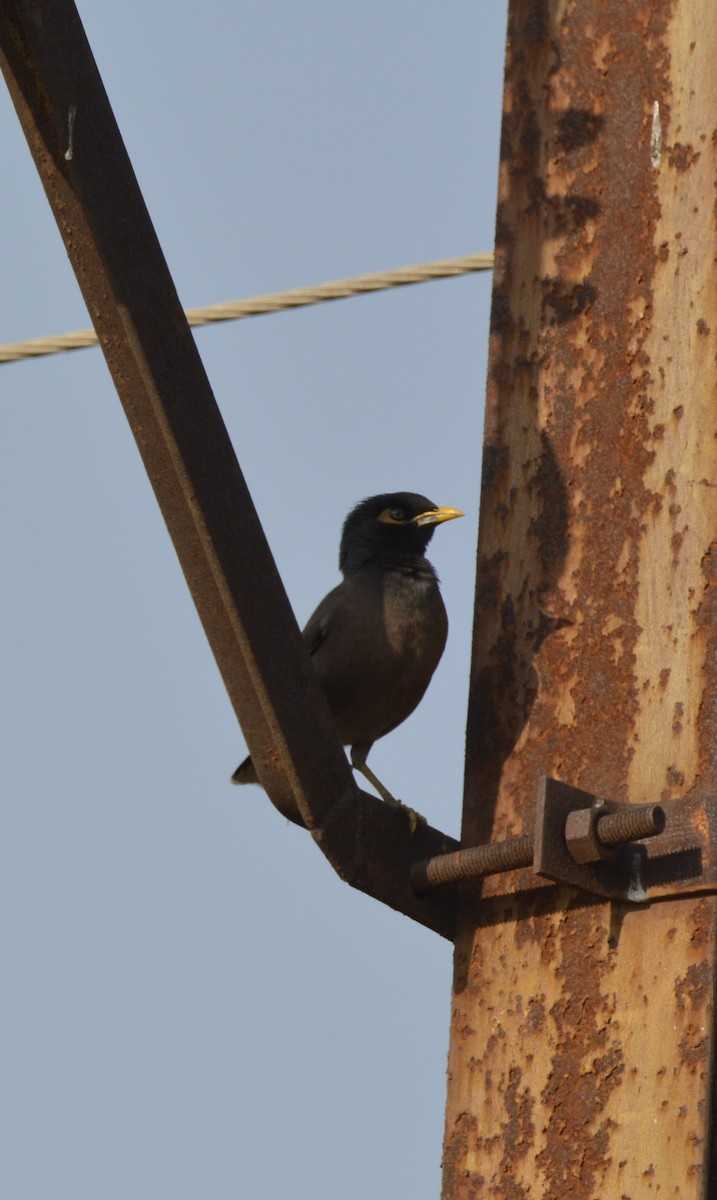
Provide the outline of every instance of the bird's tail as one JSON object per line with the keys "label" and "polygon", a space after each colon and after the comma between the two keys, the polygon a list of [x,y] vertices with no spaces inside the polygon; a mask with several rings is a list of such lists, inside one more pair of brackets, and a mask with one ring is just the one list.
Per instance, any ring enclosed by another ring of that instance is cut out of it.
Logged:
{"label": "bird's tail", "polygon": [[258,778],[250,755],[239,765],[231,777],[231,782],[238,784],[258,783]]}

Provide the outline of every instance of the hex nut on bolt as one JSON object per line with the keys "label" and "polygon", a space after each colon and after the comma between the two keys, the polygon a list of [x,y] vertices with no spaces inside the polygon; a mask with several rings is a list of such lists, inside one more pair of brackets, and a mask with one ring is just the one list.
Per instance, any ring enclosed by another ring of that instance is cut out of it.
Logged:
{"label": "hex nut on bolt", "polygon": [[565,841],[572,856],[578,863],[589,863],[614,858],[617,852],[617,847],[604,846],[599,840],[596,827],[599,819],[612,810],[603,800],[598,799],[592,807],[573,811],[568,814],[565,825]]}
{"label": "hex nut on bolt", "polygon": [[660,834],[665,829],[666,817],[663,808],[657,804],[632,805],[615,803],[597,798],[590,808],[574,810],[567,815],[565,823],[565,840],[567,847],[575,861],[584,864],[612,858],[620,845]]}

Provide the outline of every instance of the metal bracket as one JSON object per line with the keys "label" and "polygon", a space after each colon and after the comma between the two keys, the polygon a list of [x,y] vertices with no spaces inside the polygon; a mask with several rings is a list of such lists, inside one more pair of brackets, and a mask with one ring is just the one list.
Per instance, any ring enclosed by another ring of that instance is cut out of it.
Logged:
{"label": "metal bracket", "polygon": [[[645,844],[633,840],[635,835],[605,843],[601,842],[597,832],[600,819],[610,815],[637,813],[638,807],[618,804],[559,781],[544,777],[539,781],[537,798],[533,866],[535,873],[561,883],[566,883],[593,894],[641,902],[648,899],[642,877],[647,852]],[[663,806],[652,806],[659,812],[651,838],[658,836],[665,828],[666,820]]]}
{"label": "metal bracket", "polygon": [[[546,776],[539,781],[534,833],[414,863],[410,874],[415,892],[425,894],[433,888],[532,866],[534,874],[603,897],[641,903],[661,897],[698,892],[717,892],[717,796],[668,800],[654,805],[619,804]],[[518,890],[514,880],[507,890]]]}

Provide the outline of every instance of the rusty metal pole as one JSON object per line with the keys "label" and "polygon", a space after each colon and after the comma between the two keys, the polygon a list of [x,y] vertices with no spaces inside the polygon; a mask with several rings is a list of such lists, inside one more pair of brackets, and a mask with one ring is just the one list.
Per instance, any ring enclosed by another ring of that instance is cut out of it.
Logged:
{"label": "rusty metal pole", "polygon": [[[510,0],[500,186],[463,833],[463,846],[518,836],[533,827],[536,779],[548,774],[619,802],[653,803],[717,791],[717,227],[717,24],[712,0]],[[518,872],[489,878],[461,904],[456,954],[444,1163],[444,1200],[495,1197],[586,1200],[717,1196],[710,1154],[714,1048],[715,896],[663,896],[644,906],[592,899]]]}

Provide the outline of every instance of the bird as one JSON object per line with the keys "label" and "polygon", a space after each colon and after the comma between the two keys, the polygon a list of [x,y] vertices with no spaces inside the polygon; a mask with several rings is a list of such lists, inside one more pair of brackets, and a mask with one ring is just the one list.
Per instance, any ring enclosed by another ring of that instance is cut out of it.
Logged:
{"label": "bird", "polygon": [[[405,721],[421,701],[442,655],[447,638],[448,622],[436,570],[424,555],[437,525],[464,515],[460,509],[437,506],[425,496],[411,492],[391,492],[368,497],[354,506],[344,521],[338,558],[342,581],[325,596],[307,622],[302,635],[342,744],[350,747],[351,766],[366,779],[386,803],[403,808],[365,762],[374,743]],[[260,782],[250,756],[243,761],[231,777],[236,784]]]}

